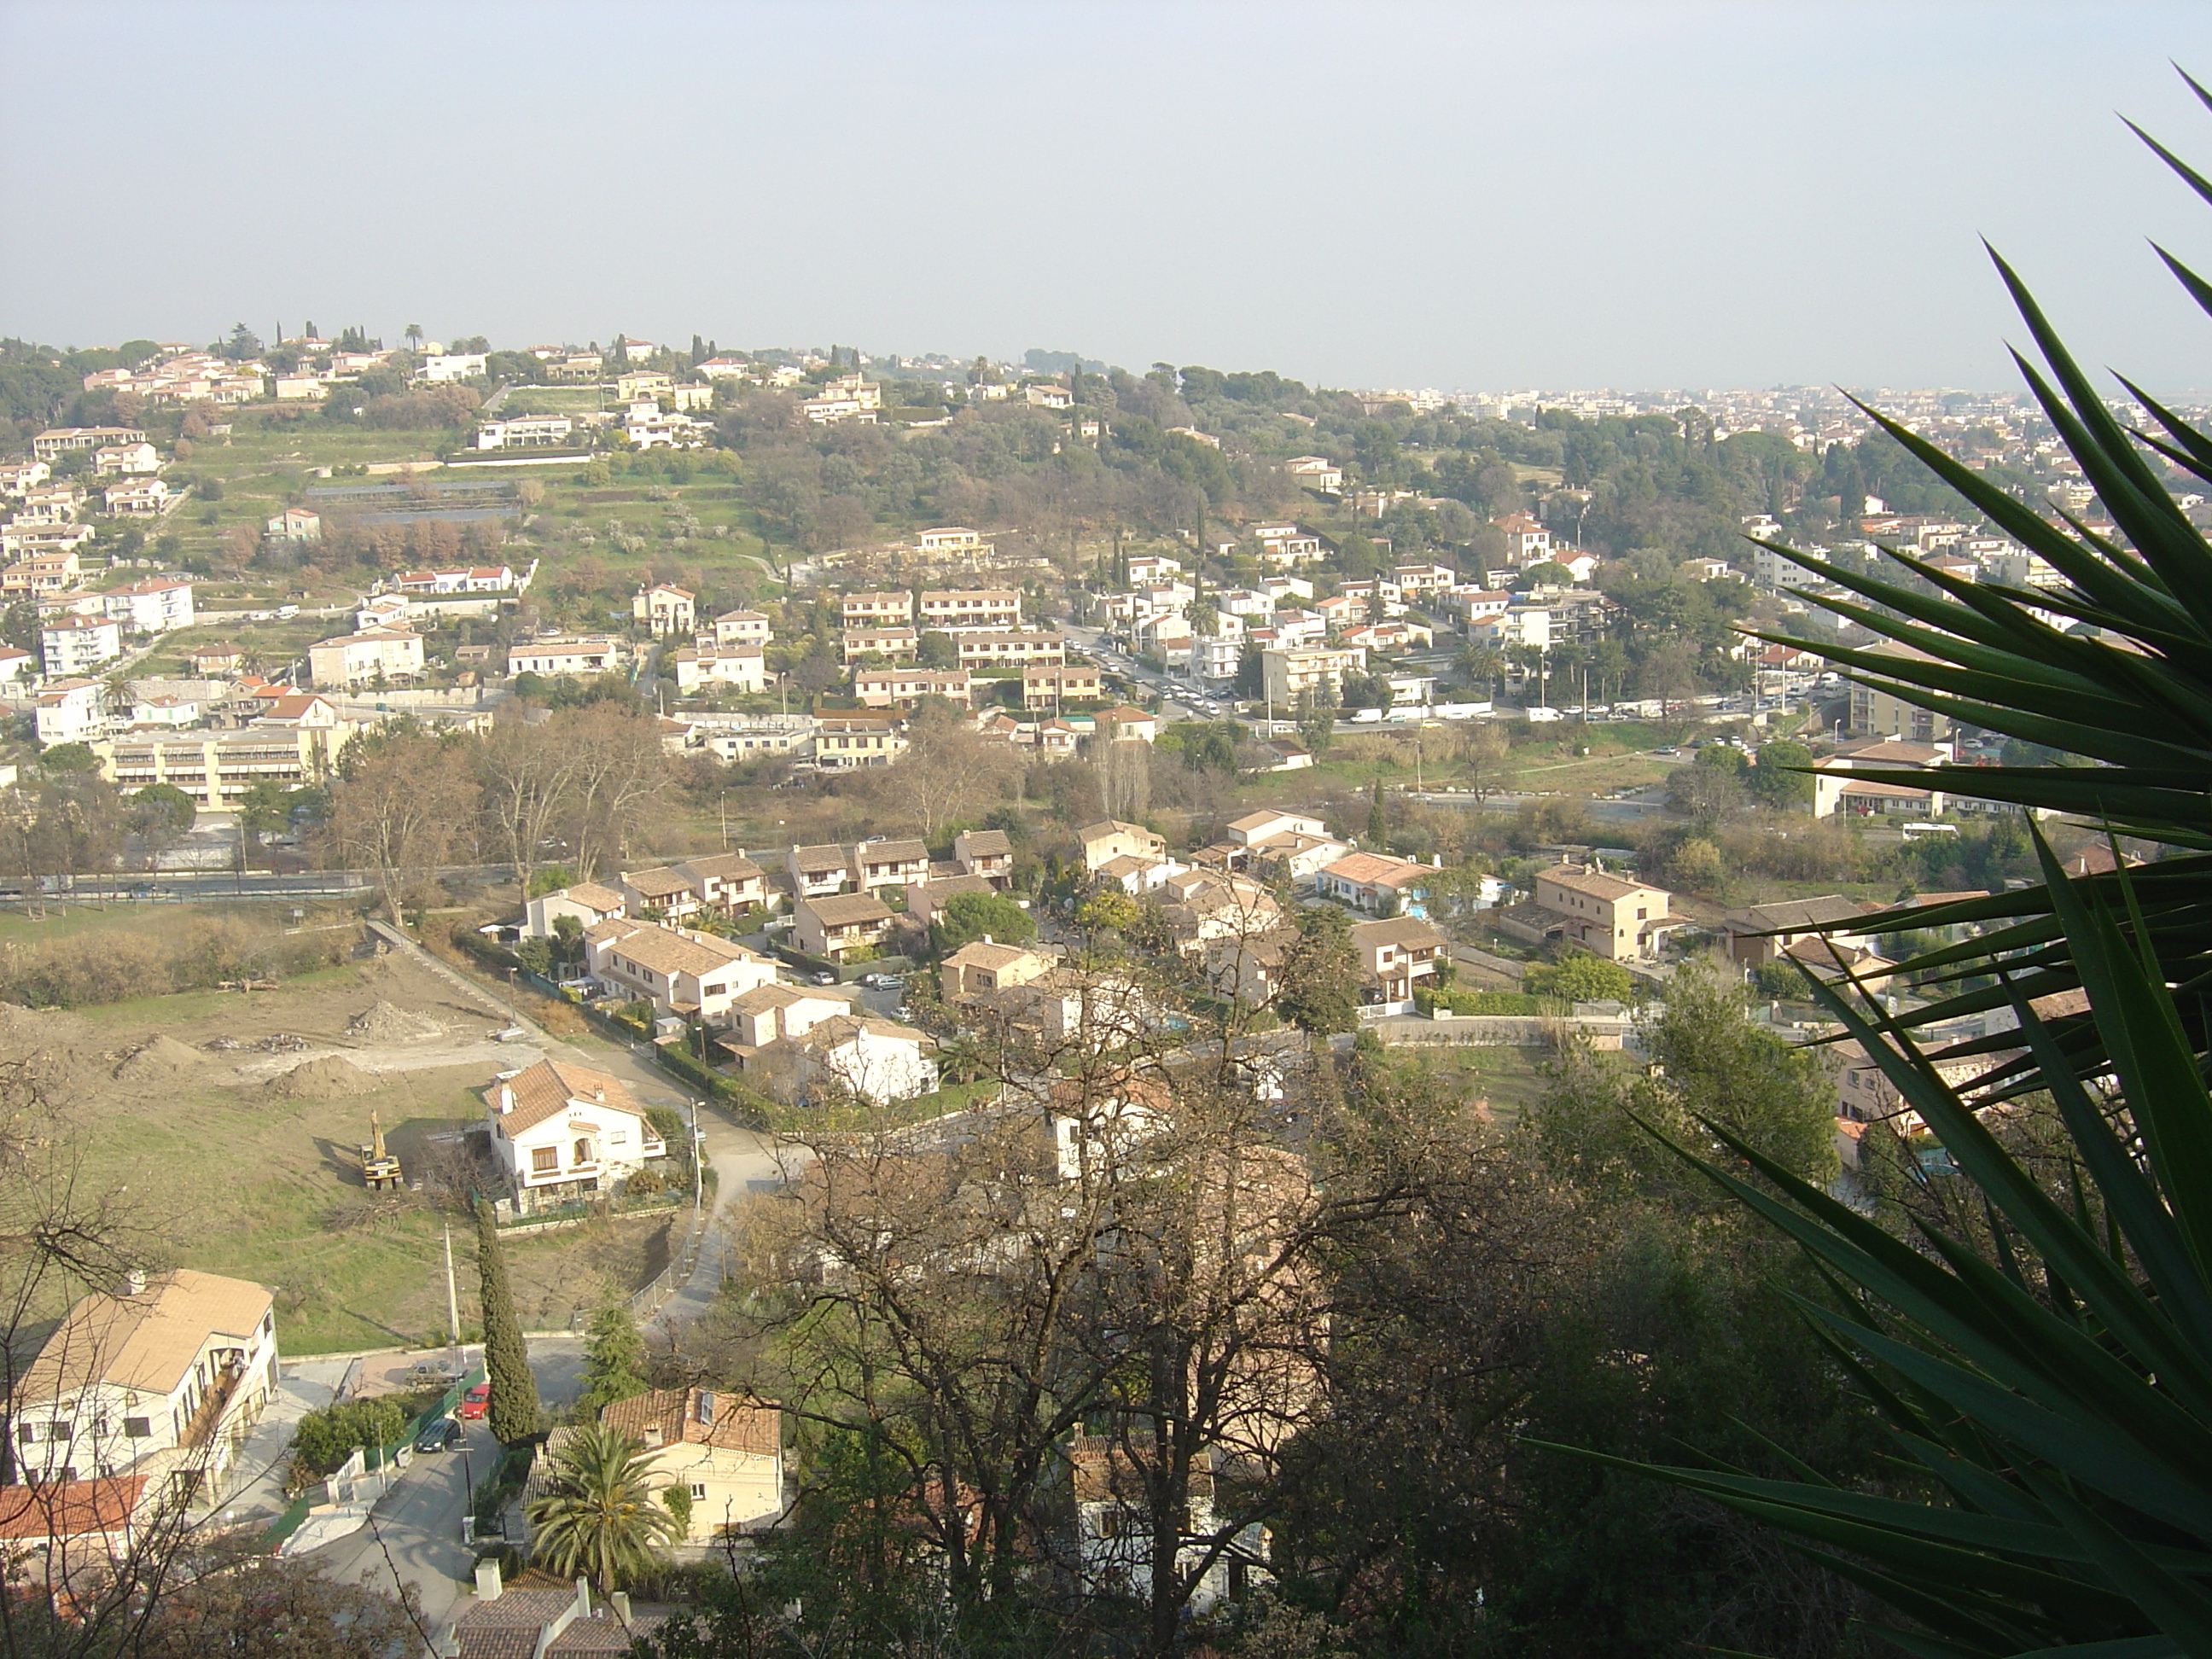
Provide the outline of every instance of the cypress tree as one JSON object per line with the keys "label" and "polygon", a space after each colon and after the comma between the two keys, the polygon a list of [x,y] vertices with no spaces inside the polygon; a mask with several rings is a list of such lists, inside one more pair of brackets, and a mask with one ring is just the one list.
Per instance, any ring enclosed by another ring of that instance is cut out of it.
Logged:
{"label": "cypress tree", "polygon": [[1388,823],[1382,780],[1378,774],[1373,781],[1367,830],[1367,837],[1377,851],[1384,850],[1387,842]]}
{"label": "cypress tree", "polygon": [[503,1443],[513,1443],[536,1433],[539,1424],[540,1405],[507,1279],[491,1205],[480,1200],[477,1207],[481,1303],[483,1307],[486,1374],[489,1387],[488,1418],[494,1434]]}

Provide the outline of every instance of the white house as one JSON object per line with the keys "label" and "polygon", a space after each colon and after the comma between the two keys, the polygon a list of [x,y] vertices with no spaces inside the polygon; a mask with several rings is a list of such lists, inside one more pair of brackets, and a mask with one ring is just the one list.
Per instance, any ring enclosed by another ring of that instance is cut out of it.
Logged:
{"label": "white house", "polygon": [[521,1071],[501,1074],[486,1095],[492,1149],[505,1176],[517,1213],[527,1213],[616,1189],[649,1160],[665,1156],[666,1149],[650,1121],[620,1080],[605,1073],[548,1059]]}
{"label": "white house", "polygon": [[738,609],[720,614],[714,618],[714,642],[719,646],[747,645],[763,647],[773,639],[770,619],[763,613],[748,609]]}
{"label": "white house", "polygon": [[124,654],[119,623],[105,617],[64,616],[43,624],[40,630],[41,652],[48,675],[56,677],[83,674]]}
{"label": "white house", "polygon": [[708,646],[684,647],[672,653],[671,661],[679,692],[688,693],[703,687],[726,688],[747,694],[763,691],[766,682],[764,653],[757,644],[730,647]]}
{"label": "white house", "polygon": [[[1144,1465],[1158,1455],[1149,1440],[1133,1434],[1125,1441],[1110,1436],[1078,1436],[1070,1449],[1080,1564],[1084,1580],[1093,1588],[1143,1597],[1150,1594],[1153,1570],[1152,1522]],[[1188,1477],[1188,1512],[1182,1518],[1184,1532],[1193,1541],[1177,1544],[1172,1571],[1199,1574],[1187,1605],[1192,1613],[1204,1613],[1240,1592],[1253,1568],[1265,1568],[1269,1542],[1266,1528],[1255,1522],[1237,1530],[1225,1550],[1207,1564],[1204,1543],[1217,1528],[1213,1454],[1205,1449],[1197,1453]]]}
{"label": "white house", "polygon": [[151,477],[107,487],[103,493],[104,506],[110,514],[157,516],[165,511],[170,501],[170,492],[167,482],[158,477]]}
{"label": "white house", "polygon": [[923,1032],[880,1018],[849,1012],[812,1024],[802,1035],[783,1037],[765,1048],[746,1066],[764,1073],[770,1087],[791,1100],[802,1099],[814,1086],[827,1082],[841,1085],[859,1098],[878,1104],[927,1094],[937,1086],[934,1041]]}
{"label": "white house", "polygon": [[646,625],[656,635],[693,634],[696,627],[696,594],[672,584],[662,583],[639,588],[633,599],[632,620]]}
{"label": "white house", "polygon": [[36,736],[43,745],[83,741],[106,729],[108,724],[103,705],[104,688],[98,681],[80,678],[51,683],[40,691],[34,713]]}
{"label": "white house", "polygon": [[348,688],[382,679],[396,679],[420,674],[424,665],[422,637],[401,628],[380,628],[316,642],[308,649],[312,682],[319,688]]}
{"label": "white house", "polygon": [[483,377],[487,372],[488,355],[478,353],[452,353],[426,356],[415,371],[415,380],[434,383],[450,383]]}
{"label": "white house", "polygon": [[623,919],[605,919],[585,931],[588,965],[592,975],[618,991],[650,1002],[660,1016],[696,1016],[708,1024],[726,1023],[731,1001],[750,990],[776,981],[773,963],[725,939],[692,930]]}
{"label": "white house", "polygon": [[657,402],[649,400],[633,404],[626,413],[623,434],[632,446],[641,450],[661,447],[691,447],[704,444],[704,434],[710,424],[687,415],[661,411]]}
{"label": "white house", "polygon": [[157,1274],[130,1273],[117,1291],[96,1291],[79,1299],[26,1369],[9,1403],[18,1479],[42,1482],[95,1479],[134,1473],[161,1477],[175,1501],[189,1501],[228,1468],[277,1384],[278,1357],[270,1291],[258,1284],[180,1268]]}
{"label": "white house", "polygon": [[322,532],[322,522],[319,515],[305,508],[288,507],[267,520],[264,527],[264,538],[270,540],[297,543],[319,541]]}
{"label": "white house", "polygon": [[853,1014],[854,1006],[845,998],[826,992],[771,984],[759,987],[732,1000],[730,1010],[730,1036],[735,1041],[724,1043],[737,1054],[741,1070],[752,1063],[755,1053],[786,1038],[799,1036],[824,1021]]}
{"label": "white house", "polygon": [[127,633],[159,634],[193,625],[196,617],[193,583],[177,578],[156,576],[144,578],[101,595],[105,614],[118,622]]}
{"label": "white house", "polygon": [[161,465],[158,453],[150,442],[142,442],[101,447],[94,451],[91,470],[95,476],[145,477],[158,473]]}
{"label": "white house", "polygon": [[524,931],[530,938],[546,939],[556,936],[558,919],[566,916],[576,920],[580,928],[587,929],[601,921],[627,915],[625,896],[600,884],[584,882],[533,897],[526,903]]}
{"label": "white house", "polygon": [[576,428],[570,417],[563,416],[534,415],[483,422],[476,433],[476,447],[482,452],[526,447],[553,447],[568,444]]}
{"label": "white house", "polygon": [[594,673],[616,666],[620,649],[612,638],[596,636],[544,639],[509,645],[506,654],[509,674],[535,673],[544,675]]}

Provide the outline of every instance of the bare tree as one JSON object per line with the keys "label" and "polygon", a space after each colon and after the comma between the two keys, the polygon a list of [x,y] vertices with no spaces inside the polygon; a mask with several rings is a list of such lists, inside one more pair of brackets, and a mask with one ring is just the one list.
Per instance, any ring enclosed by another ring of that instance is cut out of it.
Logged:
{"label": "bare tree", "polygon": [[623,863],[633,842],[643,839],[653,829],[669,779],[656,724],[651,715],[606,702],[558,714],[545,725],[547,739],[563,749],[570,761],[565,793],[567,838],[576,851],[578,875],[586,878]]}
{"label": "bare tree", "polygon": [[908,728],[908,750],[898,764],[866,781],[868,792],[887,811],[915,824],[922,841],[933,843],[941,829],[958,819],[974,820],[998,797],[1007,780],[1018,769],[1019,761],[1006,744],[975,732],[950,712],[924,708]]}
{"label": "bare tree", "polygon": [[483,740],[478,751],[484,817],[493,841],[506,851],[523,895],[527,896],[542,848],[558,828],[575,780],[579,758],[561,739],[562,728],[556,721],[536,726],[514,720],[498,725]]}
{"label": "bare tree", "polygon": [[[1231,1565],[1261,1565],[1255,1530],[1277,1504],[1283,1449],[1324,1405],[1325,1285],[1316,1249],[1331,1224],[1394,1202],[1387,1185],[1321,1191],[1301,1151],[1282,1145],[1278,1120],[1328,1109],[1332,1092],[1299,1035],[1251,1030],[1251,1008],[1231,999],[1203,1030],[1170,1030],[1165,1012],[1196,987],[1191,962],[1072,957],[1046,978],[926,1016],[961,1030],[969,1060],[1000,1084],[994,1102],[911,1127],[811,1136],[801,1200],[757,1249],[762,1278],[778,1283],[761,1386],[831,1433],[854,1435],[902,1471],[902,1514],[925,1531],[958,1607],[1036,1607],[1037,1561],[1052,1563],[1065,1601],[1051,1613],[1058,1629],[1121,1620],[1146,1653],[1171,1652],[1188,1610],[1216,1593]],[[1082,1502],[1068,1514],[1069,1471]]]}
{"label": "bare tree", "polygon": [[1459,728],[1458,755],[1466,772],[1467,787],[1480,805],[1495,792],[1502,780],[1510,747],[1504,731],[1490,721],[1468,721]]}
{"label": "bare tree", "polygon": [[466,750],[425,732],[401,730],[374,733],[378,740],[363,753],[341,755],[340,776],[333,785],[331,816],[325,833],[329,849],[344,867],[375,871],[386,908],[396,924],[404,897],[418,890],[449,856],[477,811],[477,793]]}

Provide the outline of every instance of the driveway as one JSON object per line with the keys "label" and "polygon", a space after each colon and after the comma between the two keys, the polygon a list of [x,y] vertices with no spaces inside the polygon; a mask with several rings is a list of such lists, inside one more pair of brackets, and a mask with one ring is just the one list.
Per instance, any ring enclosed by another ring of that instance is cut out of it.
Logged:
{"label": "driveway", "polygon": [[416,1455],[360,1530],[306,1553],[302,1559],[320,1562],[338,1582],[365,1582],[382,1589],[397,1582],[413,1586],[421,1598],[424,1621],[434,1629],[450,1620],[465,1593],[472,1591],[476,1551],[463,1541],[462,1530],[472,1485],[491,1473],[499,1450],[486,1423],[464,1423],[465,1442],[447,1451]]}

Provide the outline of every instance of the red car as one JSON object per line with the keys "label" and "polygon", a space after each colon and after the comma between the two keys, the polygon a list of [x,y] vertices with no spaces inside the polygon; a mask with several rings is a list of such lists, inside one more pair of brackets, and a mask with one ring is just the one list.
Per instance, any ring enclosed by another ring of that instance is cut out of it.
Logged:
{"label": "red car", "polygon": [[471,1388],[465,1395],[457,1413],[459,1418],[465,1420],[483,1419],[487,1412],[489,1390],[489,1382],[483,1382]]}

